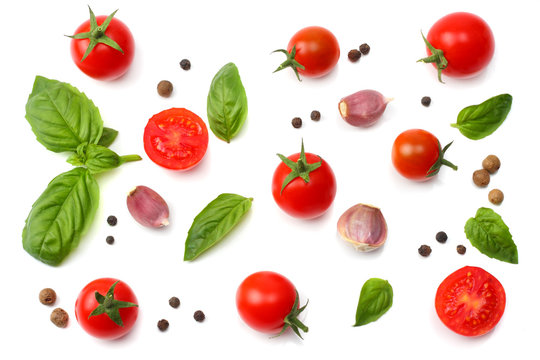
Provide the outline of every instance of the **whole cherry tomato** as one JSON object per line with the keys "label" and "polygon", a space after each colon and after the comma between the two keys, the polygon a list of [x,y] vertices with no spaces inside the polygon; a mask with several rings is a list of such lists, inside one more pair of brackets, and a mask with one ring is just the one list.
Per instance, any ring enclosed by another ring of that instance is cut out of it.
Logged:
{"label": "whole cherry tomato", "polygon": [[275,71],[281,70],[287,67],[292,67],[298,79],[300,80],[299,73],[308,77],[321,77],[329,73],[336,65],[340,56],[340,51],[338,42],[335,36],[328,29],[318,26],[311,26],[302,29],[292,36],[286,49],[275,50],[287,54],[287,59]]}
{"label": "whole cherry tomato", "polygon": [[89,334],[96,337],[104,339],[115,339],[123,336],[131,330],[135,323],[138,316],[138,310],[137,299],[131,288],[125,283],[116,279],[110,278],[101,278],[93,281],[86,285],[80,292],[75,305],[75,311],[76,319],[84,330]]}
{"label": "whole cherry tomato", "polygon": [[114,80],[125,74],[133,61],[135,48],[133,37],[128,27],[122,22],[114,17],[116,11],[108,16],[95,16],[90,8],[90,19],[79,26],[75,31],[75,35],[71,36],[71,53],[73,61],[82,72],[93,78],[100,80]]}
{"label": "whole cherry tomato", "polygon": [[291,216],[306,219],[314,218],[322,215],[332,204],[336,194],[336,181],[335,176],[331,168],[326,161],[317,155],[310,153],[305,153],[303,143],[302,144],[301,152],[292,155],[288,157],[278,154],[282,161],[275,170],[272,182],[272,193],[275,200],[279,207]]}
{"label": "whole cherry tomato", "polygon": [[431,28],[428,33],[427,39],[423,38],[426,44],[428,57],[420,60],[424,62],[431,62],[438,70],[439,81],[441,81],[441,73],[451,77],[462,78],[472,77],[482,71],[490,62],[494,53],[495,43],[493,34],[488,24],[481,18],[477,15],[465,12],[455,12],[447,15],[438,20]]}
{"label": "whole cherry tomato", "polygon": [[395,139],[392,150],[392,161],[397,171],[406,178],[418,181],[424,181],[430,179],[438,173],[443,164],[457,170],[457,166],[444,159],[444,154],[451,144],[446,145],[442,150],[438,140],[434,135],[427,131],[420,129],[411,129],[403,132]]}

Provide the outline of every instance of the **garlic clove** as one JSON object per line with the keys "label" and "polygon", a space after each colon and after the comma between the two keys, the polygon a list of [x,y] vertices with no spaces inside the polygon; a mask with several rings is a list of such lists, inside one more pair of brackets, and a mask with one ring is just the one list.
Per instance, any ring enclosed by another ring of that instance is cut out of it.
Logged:
{"label": "garlic clove", "polygon": [[380,209],[373,206],[362,204],[357,204],[350,208],[341,215],[338,221],[337,226],[338,232],[342,239],[352,244],[358,251],[367,252],[377,249],[385,243],[387,236],[387,225],[384,217]]}
{"label": "garlic clove", "polygon": [[394,99],[390,98],[387,98],[377,91],[367,89],[369,90],[362,90],[345,97],[339,102],[338,107],[341,116],[345,121],[351,125],[359,127],[369,127],[379,120],[385,110],[388,103]]}
{"label": "garlic clove", "polygon": [[142,225],[148,227],[157,228],[167,226],[169,223],[169,209],[167,204],[163,198],[155,191],[145,186],[138,186],[129,192],[127,199],[127,206],[130,213],[134,219]]}

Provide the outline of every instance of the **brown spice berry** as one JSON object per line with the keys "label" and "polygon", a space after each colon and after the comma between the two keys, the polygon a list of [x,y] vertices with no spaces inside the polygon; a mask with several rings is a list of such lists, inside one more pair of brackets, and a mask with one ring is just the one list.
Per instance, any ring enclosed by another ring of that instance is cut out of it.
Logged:
{"label": "brown spice berry", "polygon": [[430,246],[426,245],[421,245],[419,249],[418,248],[418,252],[421,256],[426,257],[430,255],[432,250],[431,250]]}
{"label": "brown spice berry", "polygon": [[493,155],[488,155],[482,162],[482,167],[486,170],[491,174],[497,172],[501,165],[500,160],[497,156]]}
{"label": "brown spice berry", "polygon": [[111,226],[113,226],[117,225],[117,220],[116,216],[113,215],[109,215],[107,219],[107,223]]}
{"label": "brown spice berry", "polygon": [[193,318],[194,316],[194,318],[197,322],[201,322],[205,320],[205,314],[200,310],[196,310],[198,311],[195,311]]}
{"label": "brown spice berry", "polygon": [[364,43],[365,44],[360,45],[359,49],[362,55],[366,55],[369,54],[370,50],[370,46],[368,44]]}
{"label": "brown spice berry", "polygon": [[170,97],[171,94],[173,90],[173,86],[171,82],[167,80],[163,80],[158,83],[157,88],[158,94],[163,97]]}
{"label": "brown spice berry", "polygon": [[180,62],[180,67],[184,70],[190,70],[191,66],[191,64],[189,60],[187,59],[182,59]]}
{"label": "brown spice berry", "polygon": [[421,104],[426,107],[429,107],[431,103],[431,98],[428,96],[423,96],[421,100]]}
{"label": "brown spice berry", "polygon": [[69,320],[69,316],[66,311],[60,308],[55,308],[52,312],[50,316],[50,320],[58,327],[61,328],[65,328],[67,325]]}
{"label": "brown spice berry", "polygon": [[490,202],[496,205],[497,205],[501,204],[504,199],[504,195],[502,191],[498,189],[492,189],[488,194],[488,198]]}
{"label": "brown spice berry", "polygon": [[436,234],[436,240],[440,243],[444,243],[446,242],[448,238],[447,234],[443,231],[441,231]]}
{"label": "brown spice berry", "polygon": [[488,171],[484,169],[482,169],[474,171],[473,176],[473,181],[477,186],[484,187],[488,185],[490,181],[490,175]]}
{"label": "brown spice berry", "polygon": [[315,110],[313,110],[310,115],[311,120],[315,121],[319,121],[321,117],[321,113],[319,111]]}
{"label": "brown spice berry", "polygon": [[462,245],[458,245],[456,249],[457,249],[458,254],[462,254],[461,255],[465,254],[466,250],[466,247]]}
{"label": "brown spice berry", "polygon": [[39,300],[42,304],[46,305],[50,305],[54,304],[57,298],[57,296],[54,290],[50,288],[45,288],[40,291],[39,296]]}
{"label": "brown spice berry", "polygon": [[293,127],[296,128],[300,128],[302,125],[302,119],[298,117],[294,117],[296,118],[293,118],[291,122]]}
{"label": "brown spice berry", "polygon": [[109,236],[106,237],[106,240],[107,244],[111,245],[114,244],[115,239],[114,237],[109,235]]}
{"label": "brown spice berry", "polygon": [[160,331],[165,331],[167,330],[169,326],[169,322],[165,319],[162,319],[158,321],[157,326]]}
{"label": "brown spice berry", "polygon": [[180,305],[180,301],[178,297],[171,297],[169,300],[169,305],[174,308],[178,308]]}
{"label": "brown spice berry", "polygon": [[352,62],[356,62],[360,59],[361,55],[362,55],[360,51],[356,49],[353,49],[348,52],[348,59]]}

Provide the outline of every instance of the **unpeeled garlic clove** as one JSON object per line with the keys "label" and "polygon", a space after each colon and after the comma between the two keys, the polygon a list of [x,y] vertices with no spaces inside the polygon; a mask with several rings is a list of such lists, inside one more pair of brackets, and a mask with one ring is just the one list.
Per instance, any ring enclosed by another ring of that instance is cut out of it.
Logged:
{"label": "unpeeled garlic clove", "polygon": [[388,103],[392,99],[384,97],[379,91],[369,90],[362,90],[345,97],[339,102],[338,106],[341,117],[348,123],[357,127],[368,127],[377,122],[384,112]]}
{"label": "unpeeled garlic clove", "polygon": [[127,206],[129,211],[133,218],[143,226],[156,228],[166,226],[169,224],[169,209],[167,204],[163,198],[155,191],[145,186],[137,186],[131,191],[129,193],[127,197]]}
{"label": "unpeeled garlic clove", "polygon": [[364,252],[372,251],[379,248],[385,243],[387,236],[387,225],[384,217],[380,209],[373,206],[362,204],[357,204],[350,208],[342,214],[337,223],[338,232],[342,239],[352,244],[358,250]]}

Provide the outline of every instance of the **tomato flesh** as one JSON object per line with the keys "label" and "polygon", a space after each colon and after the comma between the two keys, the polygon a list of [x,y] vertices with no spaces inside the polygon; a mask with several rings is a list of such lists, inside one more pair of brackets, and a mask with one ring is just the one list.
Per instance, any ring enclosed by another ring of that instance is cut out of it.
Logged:
{"label": "tomato flesh", "polygon": [[501,318],[504,312],[506,301],[505,291],[500,282],[492,275],[481,268],[466,266],[449,275],[440,285],[437,291],[435,301],[436,312],[441,320],[448,328],[461,335],[468,336],[479,336],[485,334],[494,328]]}
{"label": "tomato flesh", "polygon": [[159,165],[169,169],[180,170],[186,170],[190,169],[199,163],[204,156],[206,152],[208,144],[208,131],[206,126],[202,119],[191,111],[181,108],[172,108],[163,111],[155,115],[149,120],[144,132],[144,145],[145,151],[152,161]]}

